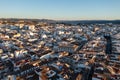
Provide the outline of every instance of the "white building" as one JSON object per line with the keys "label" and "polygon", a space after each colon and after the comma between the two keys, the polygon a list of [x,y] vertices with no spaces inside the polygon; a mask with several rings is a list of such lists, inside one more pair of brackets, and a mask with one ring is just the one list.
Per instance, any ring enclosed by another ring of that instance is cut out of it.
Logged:
{"label": "white building", "polygon": [[79,46],[71,44],[64,42],[66,43],[62,42],[64,43],[60,43],[59,46],[54,46],[54,50],[58,52],[67,52],[72,53],[76,51],[78,47]]}
{"label": "white building", "polygon": [[2,80],[16,80],[16,76],[14,75],[9,75]]}

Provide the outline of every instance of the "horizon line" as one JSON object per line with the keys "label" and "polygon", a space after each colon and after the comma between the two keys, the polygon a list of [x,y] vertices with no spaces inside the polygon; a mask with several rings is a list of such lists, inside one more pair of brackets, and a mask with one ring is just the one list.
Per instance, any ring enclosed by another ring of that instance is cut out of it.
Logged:
{"label": "horizon line", "polygon": [[33,20],[31,19],[35,20],[33,19],[42,20],[48,20],[61,21],[80,21],[87,20],[85,21],[90,20],[99,20],[97,21],[102,20],[109,20],[107,21],[111,20],[109,21],[114,20],[120,20],[120,19],[55,19],[43,18],[0,18],[1,19],[29,19]]}

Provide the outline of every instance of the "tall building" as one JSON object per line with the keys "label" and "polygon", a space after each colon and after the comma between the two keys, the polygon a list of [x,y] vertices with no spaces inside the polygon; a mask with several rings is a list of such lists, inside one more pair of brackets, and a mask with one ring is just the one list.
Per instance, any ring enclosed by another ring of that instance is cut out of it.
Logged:
{"label": "tall building", "polygon": [[105,53],[108,54],[112,54],[112,46],[111,35],[109,34],[105,34],[104,37],[106,40],[107,41]]}

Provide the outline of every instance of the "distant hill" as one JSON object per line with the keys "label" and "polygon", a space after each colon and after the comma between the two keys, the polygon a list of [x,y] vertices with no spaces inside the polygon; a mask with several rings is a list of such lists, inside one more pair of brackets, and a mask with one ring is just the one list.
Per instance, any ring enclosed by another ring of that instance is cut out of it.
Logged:
{"label": "distant hill", "polygon": [[43,19],[24,19],[12,18],[4,19],[6,18],[1,18],[0,21],[2,21],[3,24],[9,23],[10,24],[20,23],[27,24],[38,24],[40,22],[44,22],[49,24],[53,23],[53,24],[57,22],[53,20]]}
{"label": "distant hill", "polygon": [[79,20],[73,21],[69,21],[65,20],[67,21],[60,21],[58,22],[62,23],[75,24],[73,25],[78,24],[102,24],[109,23],[116,24],[120,24],[120,20]]}
{"label": "distant hill", "polygon": [[10,21],[14,22],[23,21],[31,21],[44,22],[56,22],[54,20],[44,19],[25,19],[13,18],[0,18],[0,20],[5,21]]}
{"label": "distant hill", "polygon": [[25,21],[26,22],[41,22],[54,23],[59,23],[72,24],[74,25],[79,24],[102,24],[109,23],[116,24],[120,24],[120,20],[56,20],[42,19],[26,19],[12,18],[1,18],[0,21],[4,21],[13,22]]}

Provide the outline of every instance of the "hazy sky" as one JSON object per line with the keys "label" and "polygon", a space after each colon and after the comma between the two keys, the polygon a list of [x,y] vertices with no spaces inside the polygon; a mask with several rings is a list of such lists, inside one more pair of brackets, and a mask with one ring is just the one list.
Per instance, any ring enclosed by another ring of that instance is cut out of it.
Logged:
{"label": "hazy sky", "polygon": [[104,19],[120,19],[120,0],[0,0],[0,18],[29,18],[46,19],[64,20],[90,20],[97,19],[95,20]]}

